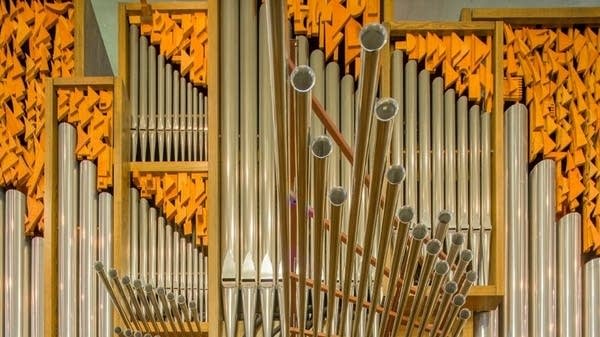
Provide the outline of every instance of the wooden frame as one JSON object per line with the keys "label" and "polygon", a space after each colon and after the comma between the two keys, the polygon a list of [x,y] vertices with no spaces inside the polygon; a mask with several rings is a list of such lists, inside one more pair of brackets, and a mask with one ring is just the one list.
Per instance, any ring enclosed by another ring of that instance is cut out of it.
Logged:
{"label": "wooden frame", "polygon": [[491,135],[492,139],[492,232],[490,254],[490,285],[480,286],[474,286],[471,290],[467,299],[467,307],[475,311],[493,310],[502,302],[504,291],[504,218],[504,152],[503,129],[504,129],[502,96],[495,93],[502,92],[502,64],[496,61],[502,54],[502,45],[503,37],[502,24],[494,22],[470,22],[466,23],[456,22],[405,21],[385,22],[391,37],[389,47],[382,53],[382,75],[380,89],[382,96],[389,96],[391,91],[390,84],[390,54],[394,47],[393,43],[396,39],[409,33],[422,33],[433,32],[437,33],[454,32],[460,35],[468,34],[485,35],[491,35],[493,42],[492,57],[493,61],[494,89]]}
{"label": "wooden frame", "polygon": [[552,27],[573,24],[600,24],[600,7],[567,7],[563,8],[462,8],[460,15],[460,20],[465,22],[476,21],[503,21],[510,24],[523,25],[543,25]]}

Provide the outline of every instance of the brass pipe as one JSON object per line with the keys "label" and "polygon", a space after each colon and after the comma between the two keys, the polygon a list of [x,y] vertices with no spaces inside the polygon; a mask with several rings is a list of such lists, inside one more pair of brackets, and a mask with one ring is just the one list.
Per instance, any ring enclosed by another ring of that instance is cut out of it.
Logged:
{"label": "brass pipe", "polygon": [[177,303],[180,311],[181,312],[183,317],[183,321],[185,321],[189,331],[193,331],[193,327],[192,327],[189,309],[186,300],[185,296],[181,295],[179,295],[177,299]]}
{"label": "brass pipe", "polygon": [[398,199],[400,186],[405,177],[405,171],[402,165],[394,165],[389,168],[386,173],[386,189],[384,207],[381,223],[381,230],[376,258],[377,260],[373,284],[375,285],[371,294],[372,310],[369,310],[367,322],[367,332],[373,331],[375,319],[376,310],[374,310],[379,303],[382,279],[386,260],[386,253],[388,249],[388,245]]}
{"label": "brass pipe", "polygon": [[294,98],[296,113],[296,122],[295,129],[297,149],[296,154],[297,172],[296,181],[298,244],[298,269],[299,281],[298,286],[299,290],[298,311],[298,325],[300,331],[304,331],[305,327],[306,299],[306,283],[308,263],[307,258],[308,236],[309,238],[308,229],[309,225],[308,218],[308,206],[309,188],[308,184],[309,178],[308,170],[309,154],[308,127],[308,122],[311,111],[311,91],[315,84],[315,75],[312,69],[304,64],[295,68],[290,75],[290,83],[294,91]]}
{"label": "brass pipe", "polygon": [[[427,225],[419,224],[414,227],[412,231],[412,237],[409,250],[409,253],[405,270],[401,271],[403,276],[404,276],[401,290],[396,310],[397,315],[393,325],[392,336],[396,336],[402,323],[402,317],[409,296],[409,290],[413,282],[415,272],[417,267],[423,241],[427,235],[428,231]],[[387,327],[382,325],[382,331],[387,331]]]}
{"label": "brass pipe", "polygon": [[359,38],[361,45],[361,66],[359,82],[359,98],[357,102],[358,123],[361,127],[356,128],[355,147],[353,162],[351,198],[348,222],[348,239],[346,249],[346,260],[343,265],[347,266],[344,275],[342,309],[340,317],[338,331],[343,333],[348,310],[353,268],[349,267],[354,265],[356,238],[357,230],[360,217],[360,202],[364,184],[363,185],[367,155],[368,143],[374,102],[379,80],[379,64],[380,52],[386,44],[388,39],[388,34],[385,27],[380,24],[369,24],[361,29]]}
{"label": "brass pipe", "polygon": [[191,301],[190,304],[191,318],[198,331],[201,331],[200,320],[197,305],[195,301]]}
{"label": "brass pipe", "polygon": [[174,318],[174,320],[179,330],[180,331],[184,331],[184,328],[183,323],[181,319],[181,314],[179,310],[179,308],[176,302],[176,297],[175,293],[168,293],[167,295],[167,299],[169,307],[169,310]]}
{"label": "brass pipe", "polygon": [[473,254],[471,250],[467,249],[462,251],[461,251],[458,265],[453,276],[453,281],[457,283],[457,285],[460,281],[468,266],[472,260],[473,258]]}
{"label": "brass pipe", "polygon": [[382,314],[382,321],[380,326],[384,329],[388,324],[394,292],[395,291],[399,276],[400,266],[405,250],[406,243],[410,226],[410,224],[414,217],[414,212],[412,206],[404,206],[399,209],[397,214],[399,219],[397,229],[395,244],[393,248],[393,254],[389,281],[386,294],[384,310]]}
{"label": "brass pipe", "polygon": [[326,332],[327,337],[331,337],[333,330],[332,320],[334,311],[334,307],[336,303],[336,297],[332,295],[335,293],[337,280],[336,273],[336,266],[338,265],[340,252],[339,246],[340,228],[342,223],[343,205],[347,198],[347,193],[343,188],[338,186],[331,189],[329,193],[330,215],[330,237],[331,267],[328,272],[328,277],[327,318]]}
{"label": "brass pipe", "polygon": [[313,187],[314,231],[313,243],[314,247],[313,260],[314,273],[313,284],[313,300],[312,304],[313,310],[313,330],[316,335],[320,327],[321,311],[321,285],[323,253],[324,223],[325,204],[328,166],[328,158],[331,154],[333,149],[333,145],[329,137],[325,136],[319,136],[313,142],[311,146],[311,150],[313,162]]}
{"label": "brass pipe", "polygon": [[[423,303],[424,305],[423,297],[429,284],[429,278],[433,268],[436,259],[443,246],[442,241],[434,239],[427,243],[425,260],[420,273],[417,290],[414,297],[410,311],[409,319],[407,323],[407,336],[411,336],[414,321],[417,315],[422,309]],[[439,229],[439,225],[436,229]]]}
{"label": "brass pipe", "polygon": [[438,223],[435,229],[435,231],[434,238],[438,240],[443,243],[447,234],[449,228],[449,224],[452,220],[453,217],[451,212],[446,210],[443,210],[439,212],[438,217]]}
{"label": "brass pipe", "polygon": [[150,304],[151,304],[154,311],[154,319],[159,322],[160,325],[163,331],[168,331],[167,327],[164,321],[163,315],[161,313],[160,309],[153,286],[151,284],[147,284],[144,286],[144,290],[146,294],[147,298],[149,298]]}
{"label": "brass pipe", "polygon": [[359,277],[359,286],[353,322],[352,333],[353,337],[358,337],[359,325],[360,324],[363,310],[362,304],[366,298],[370,264],[370,258],[372,254],[372,249],[376,228],[375,224],[378,217],[378,213],[380,209],[380,201],[385,167],[387,160],[386,154],[388,153],[391,139],[391,134],[394,118],[397,114],[399,109],[398,103],[392,98],[386,98],[378,101],[375,107],[376,124],[375,133],[375,143],[373,151],[371,179],[369,188],[369,192],[365,222],[365,235],[363,247],[363,257]]}
{"label": "brass pipe", "polygon": [[131,324],[128,318],[125,314],[125,312],[121,303],[117,298],[114,291],[113,287],[111,286],[105,271],[103,263],[99,261],[97,261],[94,266],[95,269],[102,282],[104,283],[106,290],[115,306],[122,320],[128,328],[131,328]]}
{"label": "brass pipe", "polygon": [[152,316],[152,311],[150,306],[146,298],[143,288],[142,282],[139,278],[134,281],[134,287],[136,292],[144,311],[145,315],[145,321],[149,321],[152,328],[156,332],[157,328],[154,322],[154,320]]}
{"label": "brass pipe", "polygon": [[425,327],[430,318],[430,316],[434,308],[434,304],[436,303],[439,296],[439,292],[442,284],[448,273],[450,269],[448,262],[441,260],[436,263],[434,270],[434,276],[425,305],[423,307],[425,311],[421,317],[420,325],[419,328],[418,337],[422,337],[425,330]]}
{"label": "brass pipe", "polygon": [[169,322],[172,327],[174,323],[174,318],[171,311],[169,307],[168,301],[166,297],[166,292],[165,288],[161,287],[157,288],[157,294],[162,306],[163,311],[167,322]]}
{"label": "brass pipe", "polygon": [[463,278],[459,286],[459,291],[458,293],[464,295],[462,296],[467,296],[470,289],[475,283],[477,280],[477,272],[473,270],[472,270],[468,272],[467,271],[465,278]]}
{"label": "brass pipe", "polygon": [[122,300],[123,306],[127,312],[129,316],[129,321],[133,324],[136,329],[141,329],[130,303],[127,298],[126,294],[117,272],[116,269],[110,268],[108,274],[109,278],[113,281],[116,289]]}
{"label": "brass pipe", "polygon": [[450,248],[449,252],[446,259],[451,267],[454,265],[455,261],[458,256],[463,244],[464,244],[464,235],[461,233],[454,233],[452,236]]}
{"label": "brass pipe", "polygon": [[115,327],[113,331],[115,335],[117,335],[119,337],[125,337],[125,332],[122,328],[117,326],[118,327]]}
{"label": "brass pipe", "polygon": [[[447,336],[453,320],[455,319],[459,311],[466,301],[466,297],[460,294],[456,294],[453,298],[450,309],[451,310],[447,311],[445,317],[442,319],[439,327],[442,327],[442,336]],[[437,328],[431,331],[437,332]]]}
{"label": "brass pipe", "polygon": [[[456,324],[459,324],[458,325],[454,332],[451,336],[453,337],[457,337],[461,336],[462,331],[468,320],[469,320],[471,316],[471,312],[468,308],[464,308],[459,311],[457,318],[454,318],[453,323],[459,322]],[[448,330],[452,332],[452,329]]]}
{"label": "brass pipe", "polygon": [[436,306],[434,310],[435,314],[433,316],[434,318],[432,331],[431,329],[430,333],[431,337],[435,336],[434,331],[435,333],[439,325],[441,320],[445,314],[448,309],[451,300],[453,295],[458,291],[458,285],[454,281],[450,281],[445,284],[443,289],[444,291],[441,299],[438,306]]}
{"label": "brass pipe", "polygon": [[149,331],[150,329],[144,317],[141,306],[131,284],[131,279],[126,274],[122,279],[122,284],[123,284],[132,303],[136,313],[136,317],[141,321],[143,326],[146,331]]}

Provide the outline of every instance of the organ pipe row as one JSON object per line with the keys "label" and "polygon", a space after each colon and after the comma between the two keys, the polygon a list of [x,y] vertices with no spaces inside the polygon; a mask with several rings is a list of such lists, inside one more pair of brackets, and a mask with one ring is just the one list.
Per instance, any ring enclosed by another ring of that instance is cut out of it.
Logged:
{"label": "organ pipe row", "polygon": [[207,159],[207,100],[203,90],[193,85],[189,78],[181,75],[179,70],[168,60],[162,55],[157,53],[157,47],[149,43],[148,36],[140,36],[139,27],[132,24],[129,28],[129,61],[130,65],[129,82],[131,122],[131,161],[203,161]]}

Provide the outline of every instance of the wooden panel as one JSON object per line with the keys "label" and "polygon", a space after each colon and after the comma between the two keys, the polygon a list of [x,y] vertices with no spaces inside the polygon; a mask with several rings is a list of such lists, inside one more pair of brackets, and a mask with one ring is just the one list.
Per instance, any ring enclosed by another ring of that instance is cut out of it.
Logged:
{"label": "wooden panel", "polygon": [[167,173],[188,172],[192,173],[193,172],[208,173],[208,162],[204,161],[199,161],[197,162],[130,162],[128,166],[130,172],[163,172]]}
{"label": "wooden panel", "polygon": [[490,32],[494,31],[495,26],[493,22],[474,22],[470,23],[460,22],[446,22],[424,21],[395,21],[389,23],[390,35],[393,38],[403,36],[408,32],[415,33],[421,32],[442,33],[459,32],[462,34],[468,34],[472,33],[478,35],[484,35]]}
{"label": "wooden panel", "polygon": [[557,25],[576,24],[600,24],[600,7],[566,7],[564,8],[474,8],[470,9],[471,14],[470,17],[472,21],[488,21],[503,20],[513,24],[527,24],[536,25],[541,24],[553,26]]}

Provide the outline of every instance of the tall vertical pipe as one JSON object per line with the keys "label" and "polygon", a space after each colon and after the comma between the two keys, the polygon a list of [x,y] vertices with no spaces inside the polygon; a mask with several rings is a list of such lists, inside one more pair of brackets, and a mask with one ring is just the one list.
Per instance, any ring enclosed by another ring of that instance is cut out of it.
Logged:
{"label": "tall vertical pipe", "polygon": [[306,251],[309,235],[308,230],[308,221],[309,171],[308,167],[309,159],[308,121],[310,114],[311,91],[315,84],[315,75],[311,68],[307,66],[298,66],[290,76],[290,83],[294,91],[294,99],[296,106],[296,134],[298,147],[296,160],[298,168],[297,172],[297,197],[298,249],[299,297],[298,308],[299,314],[298,321],[301,336],[304,330],[304,314],[301,314],[306,311],[305,284],[307,275],[308,259],[308,255]]}
{"label": "tall vertical pipe", "polygon": [[[356,129],[356,136],[352,178],[351,198],[349,219],[349,232],[346,253],[346,266],[352,266],[354,262],[354,250],[356,242],[356,235],[359,217],[360,202],[364,185],[363,180],[365,174],[369,135],[375,97],[379,76],[379,61],[380,51],[387,44],[388,33],[383,25],[371,24],[362,28],[359,38],[361,43],[361,76],[359,80],[359,98],[357,102],[357,110],[360,127]],[[339,331],[343,331],[349,303],[351,276],[352,268],[347,268],[344,277],[342,311]]]}
{"label": "tall vertical pipe", "polygon": [[444,108],[443,77],[437,77],[432,81],[431,90],[431,178],[431,203],[432,217],[430,217],[432,228],[432,233],[436,233],[436,229],[432,227],[434,226],[433,216],[437,217],[440,212],[444,209],[444,158],[443,148],[444,134]]}
{"label": "tall vertical pipe", "polygon": [[158,161],[163,161],[164,157],[165,137],[165,93],[166,82],[165,65],[165,59],[163,55],[159,55],[157,63],[157,82],[158,86],[157,91],[157,119],[156,123],[157,135],[157,141]]}
{"label": "tall vertical pipe", "polygon": [[220,30],[223,35],[228,37],[220,43],[222,59],[221,70],[220,92],[227,93],[228,99],[221,99],[221,110],[220,114],[221,122],[221,192],[221,215],[223,226],[221,230],[221,276],[223,291],[223,302],[226,337],[234,337],[236,333],[237,294],[239,283],[239,212],[238,157],[239,113],[240,109],[239,100],[239,16],[240,12],[239,1],[225,0],[221,4],[223,10],[221,14]]}
{"label": "tall vertical pipe", "polygon": [[[21,288],[23,289],[22,294],[23,295],[20,299],[23,303],[21,310],[22,329],[21,334],[24,336],[30,336],[31,316],[31,304],[30,300],[31,288],[31,250],[32,250],[30,237],[22,236],[23,244],[23,249],[21,261],[22,275],[22,281]],[[25,209],[24,214],[27,213]]]}
{"label": "tall vertical pipe", "polygon": [[165,257],[164,255],[165,266],[164,275],[165,279],[165,283],[164,288],[169,292],[173,291],[173,265],[174,267],[173,258],[173,228],[169,223],[165,227]]}
{"label": "tall vertical pipe", "polygon": [[[335,125],[339,130],[340,126],[340,70],[338,62],[331,62],[327,64],[325,71],[326,75],[325,85],[326,99],[326,110]],[[332,156],[330,160],[329,171],[330,179],[329,183],[333,186],[336,186],[340,184],[340,151],[336,146],[332,152]]]}
{"label": "tall vertical pipe", "polygon": [[195,116],[194,105],[193,105],[195,96],[193,88],[191,82],[187,82],[187,94],[186,99],[187,103],[186,120],[186,129],[185,127],[186,139],[185,145],[186,151],[186,158],[189,162],[193,160],[193,133],[192,129],[193,127],[193,121]]}
{"label": "tall vertical pipe", "polygon": [[[315,77],[315,84],[313,90],[313,95],[324,107],[326,103],[325,87],[326,83],[325,76],[325,57],[323,51],[319,49],[316,49],[310,53],[310,68],[314,71]],[[323,125],[318,118],[315,113],[312,113],[310,123],[311,139],[326,132]]]}
{"label": "tall vertical pipe", "polygon": [[474,252],[473,269],[479,270],[479,251],[481,240],[481,195],[480,191],[481,157],[480,152],[481,148],[480,143],[480,106],[474,105],[469,108],[469,235],[469,242],[468,247]]}
{"label": "tall vertical pipe", "polygon": [[144,198],[140,198],[138,208],[139,206],[139,232],[138,230],[139,238],[139,248],[140,252],[139,257],[139,277],[142,281],[147,282],[149,278],[148,271],[149,264],[148,261],[148,251],[149,247],[148,243],[149,237],[149,201]]}
{"label": "tall vertical pipe", "polygon": [[[395,118],[391,144],[391,163],[394,165],[403,165],[405,164],[403,151],[404,153],[404,53],[399,50],[394,50],[391,54],[391,95],[398,103],[400,109],[397,117]],[[403,191],[404,187],[401,187],[401,191],[399,195],[398,203],[403,205],[404,198]]]}
{"label": "tall vertical pipe", "polygon": [[491,227],[491,113],[483,113],[481,116],[481,123],[480,127],[481,135],[481,240],[480,255],[481,259],[478,274],[479,274],[478,283],[483,285],[488,284],[489,276],[490,245]]}
{"label": "tall vertical pipe", "polygon": [[498,337],[500,332],[499,331],[499,324],[498,319],[499,309],[496,309],[492,311],[480,312],[476,313],[473,317],[473,333],[474,337]]}
{"label": "tall vertical pipe", "polygon": [[[31,275],[31,292],[30,296],[31,302],[30,329],[31,337],[40,337],[44,336],[44,296],[45,292],[44,285],[44,276],[43,237],[35,237],[31,240],[32,244]],[[110,337],[113,334],[109,333],[102,336]]]}
{"label": "tall vertical pipe", "polygon": [[431,145],[431,97],[431,87],[430,72],[424,69],[419,72],[418,79],[418,116],[419,166],[419,209],[419,222],[428,226],[432,226],[431,205]]}
{"label": "tall vertical pipe", "polygon": [[[107,265],[113,265],[113,260],[112,256],[113,248],[112,240],[113,226],[112,220],[113,218],[113,212],[112,203],[113,199],[111,194],[107,192],[101,192],[98,197],[98,259]],[[113,324],[112,316],[113,308],[110,296],[106,288],[99,286],[98,291],[98,337],[108,337],[112,336]]]}
{"label": "tall vertical pipe", "polygon": [[140,249],[139,244],[140,240],[139,235],[139,191],[135,188],[131,187],[130,190],[130,214],[129,218],[130,224],[130,234],[129,232],[130,240],[130,271],[129,273],[131,277],[137,278],[139,274],[139,253]]}
{"label": "tall vertical pipe", "polygon": [[172,122],[173,118],[173,111],[174,107],[173,103],[174,85],[174,74],[171,63],[166,63],[165,70],[165,122],[164,126],[165,132],[165,157],[167,161],[171,161],[172,146],[173,140],[173,134],[172,130],[173,126]]}
{"label": "tall vertical pipe", "polygon": [[531,323],[530,328],[530,337],[547,337],[556,336],[556,240],[555,201],[555,162],[550,159],[542,161],[535,166],[530,173],[530,203],[531,207],[529,221],[531,242],[529,251],[530,265],[530,295],[529,318]]}
{"label": "tall vertical pipe", "polygon": [[156,257],[157,263],[156,271],[157,277],[157,283],[156,287],[165,287],[165,266],[166,256],[165,252],[166,228],[166,222],[164,216],[159,216],[157,223],[157,259]]}
{"label": "tall vertical pipe", "polygon": [[322,262],[324,258],[323,251],[323,243],[325,234],[324,224],[326,200],[328,163],[329,157],[333,151],[333,146],[328,136],[320,136],[315,139],[311,145],[311,153],[313,161],[313,190],[314,196],[313,200],[314,214],[314,235],[313,239],[314,247],[313,264],[314,268],[313,291],[313,323],[313,333],[316,334],[320,331],[322,317],[321,308],[322,303],[320,299],[321,295],[322,271]]}
{"label": "tall vertical pipe", "polygon": [[263,319],[262,327],[265,336],[271,336],[273,327],[273,316],[275,296],[275,270],[277,247],[277,237],[276,190],[273,178],[276,173],[274,155],[273,157],[275,137],[273,125],[274,115],[272,100],[272,83],[269,77],[268,71],[272,56],[267,51],[267,19],[266,6],[262,5],[259,11],[259,43],[258,47],[259,57],[259,71],[258,75],[259,81],[259,131],[260,135],[259,146],[259,181],[258,185],[259,191],[259,204],[258,221],[260,225],[259,281],[261,310]]}
{"label": "tall vertical pipe", "polygon": [[191,301],[194,297],[193,296],[194,289],[193,284],[193,255],[194,255],[193,246],[191,240],[186,243],[186,275],[185,273],[187,287],[185,295],[187,302]]}
{"label": "tall vertical pipe", "polygon": [[366,293],[369,283],[367,276],[369,273],[373,243],[375,241],[376,223],[380,207],[380,201],[384,175],[385,166],[388,157],[380,155],[388,153],[391,139],[391,134],[394,118],[397,114],[399,109],[398,104],[393,98],[386,98],[378,101],[375,107],[376,126],[375,131],[376,138],[374,148],[369,194],[365,220],[366,228],[363,250],[363,258],[361,264],[360,280],[355,312],[355,318],[353,322],[353,336],[357,336],[358,330],[358,325],[361,319],[362,308],[362,304],[366,297]]}
{"label": "tall vertical pipe", "polygon": [[507,175],[506,188],[506,212],[507,246],[506,253],[507,279],[503,321],[505,325],[504,330],[507,337],[522,337],[528,333],[528,288],[527,249],[528,227],[528,150],[527,144],[528,134],[528,113],[524,104],[514,104],[505,113],[505,145],[506,153],[505,170]]}
{"label": "tall vertical pipe", "polygon": [[139,63],[139,103],[138,117],[140,153],[140,161],[146,161],[148,138],[148,110],[149,104],[148,65],[148,41],[147,37],[142,35],[139,40],[139,54],[140,58]]}
{"label": "tall vertical pipe", "polygon": [[172,109],[172,129],[173,161],[178,161],[179,160],[180,128],[180,122],[179,118],[181,111],[181,102],[180,102],[182,93],[180,92],[181,86],[180,81],[181,83],[180,75],[178,70],[173,70],[173,81],[172,86],[173,86]]}
{"label": "tall vertical pipe", "polygon": [[240,117],[240,166],[240,185],[245,187],[241,189],[240,200],[241,250],[241,270],[240,277],[241,281],[242,301],[244,312],[244,323],[246,336],[250,336],[254,333],[255,327],[256,300],[258,275],[258,248],[257,197],[258,193],[257,178],[257,126],[258,122],[257,75],[257,0],[247,0],[240,2]]}
{"label": "tall vertical pipe", "polygon": [[199,102],[200,96],[198,92],[198,88],[194,86],[192,93],[193,100],[192,105],[192,113],[193,113],[191,129],[192,135],[191,134],[192,144],[191,148],[192,154],[191,160],[196,161],[200,160],[199,157],[199,151],[200,129],[199,131],[200,115]]}
{"label": "tall vertical pipe", "polygon": [[598,318],[600,314],[600,308],[597,303],[600,303],[600,258],[596,258],[585,263],[584,270],[584,309],[583,325],[584,337],[596,337],[600,336],[600,321]]}
{"label": "tall vertical pipe", "polygon": [[[456,97],[454,89],[448,89],[444,94],[444,154],[444,194],[445,198],[444,203],[444,208],[454,215],[457,215],[456,202],[456,152]],[[453,216],[449,224],[449,228],[452,230],[457,230],[456,221],[456,216]],[[449,240],[450,235],[446,236]]]}
{"label": "tall vertical pipe", "polygon": [[[468,175],[469,171],[468,150],[468,101],[466,96],[460,96],[457,102],[456,109],[457,155],[457,225],[456,232],[469,228],[469,188]],[[470,241],[469,236],[467,236],[467,240]]]}
{"label": "tall vertical pipe", "polygon": [[581,217],[580,213],[569,213],[561,218],[558,223],[558,233],[557,268],[558,272],[557,285],[557,306],[558,310],[557,335],[563,337],[582,337],[582,289],[581,290],[582,282],[581,242],[582,238]]}
{"label": "tall vertical pipe", "polygon": [[179,115],[179,121],[178,128],[176,128],[176,131],[179,135],[179,152],[178,150],[180,160],[185,161],[186,159],[185,154],[186,156],[186,126],[187,122],[186,117],[188,113],[187,104],[187,83],[186,78],[182,73],[181,75],[179,85],[180,100],[179,102],[180,106]]}
{"label": "tall vertical pipe", "polygon": [[139,47],[140,49],[139,27],[133,24],[129,26],[129,95],[130,99],[131,147],[131,160],[135,161],[137,156],[138,136],[139,93]]}
{"label": "tall vertical pipe", "polygon": [[198,130],[198,160],[202,161],[205,160],[205,121],[204,114],[207,109],[205,109],[205,97],[203,93],[199,91],[198,98],[198,111],[199,115]]}
{"label": "tall vertical pipe", "polygon": [[23,263],[25,244],[24,228],[25,222],[25,195],[19,191],[11,189],[6,192],[5,231],[5,236],[7,239],[5,258],[5,296],[4,311],[8,316],[3,327],[5,336],[25,337],[23,333],[25,328],[24,325],[23,301],[24,291],[23,287],[24,281],[24,272]]}
{"label": "tall vertical pipe", "polygon": [[98,196],[96,190],[96,165],[89,160],[85,160],[80,163],[80,184],[79,217],[80,228],[79,243],[80,250],[79,257],[79,316],[79,335],[94,337],[97,333],[97,317],[96,313],[97,297],[96,276],[94,272],[93,266],[97,258],[95,246],[97,238],[98,203]]}
{"label": "tall vertical pipe", "polygon": [[180,272],[179,266],[180,260],[179,237],[179,233],[176,228],[173,231],[171,249],[172,247],[172,293],[178,293],[181,285],[179,276]]}
{"label": "tall vertical pipe", "polygon": [[[59,269],[59,308],[58,312],[59,318],[59,335],[66,337],[77,337],[77,319],[69,319],[77,310],[77,243],[77,191],[78,187],[77,166],[75,155],[76,137],[76,130],[72,125],[60,122],[58,136],[59,157],[58,164],[58,205]],[[8,207],[8,194],[6,206]],[[8,265],[8,259],[6,263],[5,269]]]}
{"label": "tall vertical pipe", "polygon": [[405,74],[405,82],[404,86],[405,92],[406,133],[405,137],[406,149],[406,175],[405,196],[406,198],[404,204],[414,207],[418,210],[420,206],[418,203],[417,190],[417,176],[418,172],[417,165],[417,65],[415,60],[410,60],[406,63]]}
{"label": "tall vertical pipe", "polygon": [[300,35],[296,37],[297,44],[296,45],[296,64],[299,65],[309,65],[309,43],[307,38],[303,35]]}
{"label": "tall vertical pipe", "polygon": [[179,241],[179,261],[178,259],[179,267],[179,289],[177,293],[180,295],[185,295],[186,290],[187,286],[187,281],[185,277],[186,267],[186,243],[187,245],[185,236],[181,233]]}
{"label": "tall vertical pipe", "polygon": [[339,241],[342,218],[343,205],[347,198],[347,193],[343,188],[338,186],[331,189],[328,196],[330,207],[330,248],[332,253],[331,268],[328,272],[327,283],[328,292],[327,301],[327,318],[326,333],[327,337],[332,335],[334,327],[333,321],[334,311],[334,307],[336,307],[336,298],[334,295],[336,288],[336,267],[339,261]]}
{"label": "tall vertical pipe", "polygon": [[151,44],[148,49],[148,137],[150,161],[155,161],[156,150],[157,146],[157,73],[157,53],[156,48]]}
{"label": "tall vertical pipe", "polygon": [[146,282],[152,284],[155,288],[157,285],[157,277],[156,273],[157,267],[157,248],[158,244],[157,239],[157,230],[158,232],[157,223],[157,209],[153,207],[150,207],[148,213],[148,246],[147,251],[142,253],[147,254],[148,258],[148,277]]}

